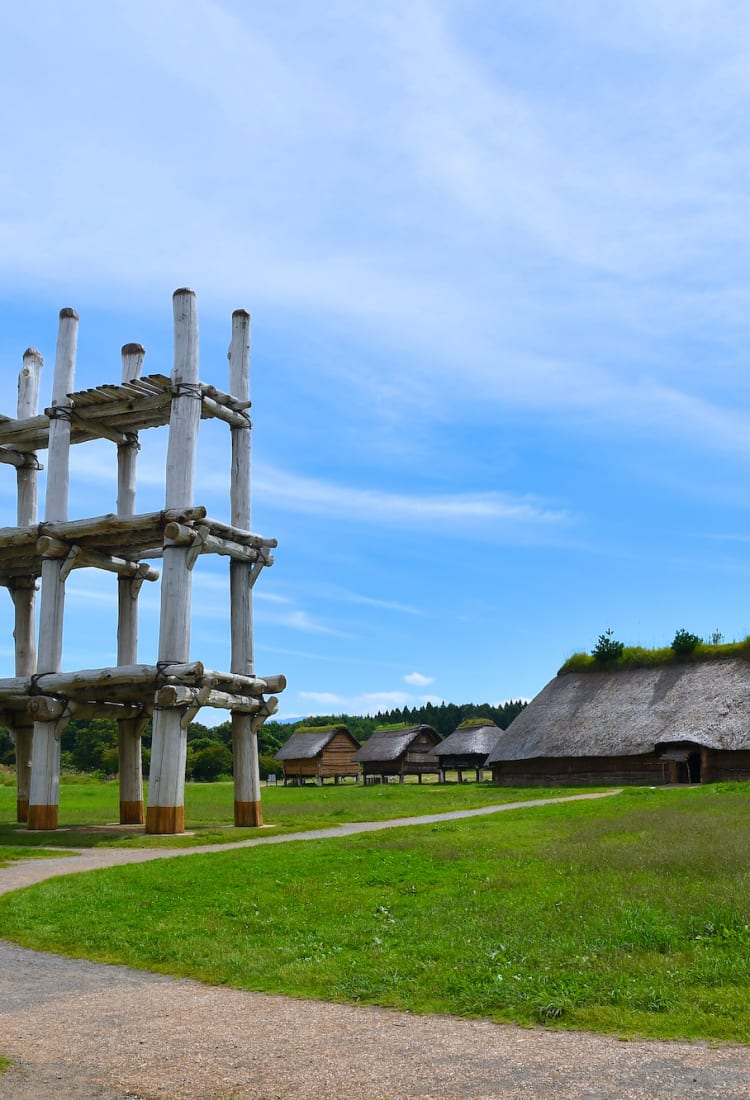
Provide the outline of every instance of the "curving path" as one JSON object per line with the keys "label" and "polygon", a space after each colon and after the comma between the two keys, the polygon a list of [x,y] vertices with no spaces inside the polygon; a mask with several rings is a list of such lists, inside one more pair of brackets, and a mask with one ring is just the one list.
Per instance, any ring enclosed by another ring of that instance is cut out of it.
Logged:
{"label": "curving path", "polygon": [[[0,1052],[13,1060],[13,1067],[0,1078],[0,1100],[291,1100],[523,1100],[596,1098],[600,1100],[746,1099],[750,1094],[750,1048],[683,1043],[627,1042],[596,1034],[528,1029],[449,1017],[417,1016],[377,1008],[327,1004],[212,987],[135,970],[42,954],[0,941]],[[349,824],[312,832],[187,849],[89,851],[76,857],[19,863],[0,870],[0,893],[13,890],[57,875],[134,862],[266,844],[331,837],[506,811],[569,799],[548,799],[384,822]],[[610,792],[570,798],[605,798]]]}

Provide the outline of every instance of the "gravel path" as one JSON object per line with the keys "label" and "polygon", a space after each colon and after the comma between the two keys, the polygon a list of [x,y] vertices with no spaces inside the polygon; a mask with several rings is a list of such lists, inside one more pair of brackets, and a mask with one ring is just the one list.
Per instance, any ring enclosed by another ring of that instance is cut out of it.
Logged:
{"label": "gravel path", "polygon": [[[124,968],[42,954],[0,941],[0,972],[2,979],[0,1052],[14,1061],[11,1069],[0,1077],[0,1100],[355,1100],[518,1100],[592,1098],[599,1100],[725,1100],[746,1100],[750,1095],[750,1048],[686,1043],[628,1042],[594,1034],[527,1029],[448,1017],[420,1016],[369,1007],[335,1005],[217,988]],[[83,871],[94,867],[213,851],[214,847],[177,850],[101,850],[70,858],[20,863],[0,870],[0,893],[58,874]],[[518,804],[413,819],[347,826],[284,837],[260,837],[236,847],[348,834],[507,810]]]}

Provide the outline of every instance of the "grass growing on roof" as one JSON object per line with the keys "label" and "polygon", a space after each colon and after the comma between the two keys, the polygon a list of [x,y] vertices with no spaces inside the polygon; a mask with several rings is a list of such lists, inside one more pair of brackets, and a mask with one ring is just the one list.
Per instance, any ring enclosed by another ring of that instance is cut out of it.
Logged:
{"label": "grass growing on roof", "polygon": [[657,667],[667,665],[682,665],[738,657],[750,659],[750,635],[741,641],[717,645],[701,642],[689,653],[675,652],[671,646],[652,648],[637,646],[625,646],[620,657],[603,662],[599,661],[590,653],[575,653],[568,658],[558,671],[557,676],[575,672],[598,671],[608,671],[620,669]]}
{"label": "grass growing on roof", "polygon": [[409,828],[334,841],[314,841],[180,859],[58,879],[0,899],[2,935],[23,944],[248,989],[342,1002],[364,1002],[404,1009],[667,1038],[750,1041],[750,784],[677,790],[631,790],[612,799],[526,809],[486,818]]}

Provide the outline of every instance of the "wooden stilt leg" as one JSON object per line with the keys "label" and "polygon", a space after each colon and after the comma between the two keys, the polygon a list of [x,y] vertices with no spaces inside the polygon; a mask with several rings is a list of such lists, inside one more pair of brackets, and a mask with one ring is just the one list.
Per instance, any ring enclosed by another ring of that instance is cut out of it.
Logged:
{"label": "wooden stilt leg", "polygon": [[[173,295],[175,347],[172,381],[176,392],[172,402],[167,460],[166,508],[190,507],[193,499],[197,439],[201,408],[200,393],[198,389],[198,322],[195,296],[191,290],[179,290]],[[148,807],[146,817],[146,833],[176,833],[184,831],[184,791],[187,735],[181,724],[182,709],[158,709],[154,713]],[[167,543],[164,549],[160,616],[159,661],[189,660],[192,574],[188,564],[189,548]]]}
{"label": "wooden stilt leg", "polygon": [[[70,422],[68,410],[71,404],[67,394],[72,393],[77,342],[78,316],[73,309],[63,309],[60,314],[53,388],[53,407],[57,411],[50,421],[45,516],[48,521],[65,521],[68,517]],[[53,829],[57,827],[60,767],[60,746],[55,722],[35,722],[34,727],[28,823],[28,829]],[[58,672],[61,668],[65,587],[61,559],[45,558],[42,563],[38,659],[38,672]]]}

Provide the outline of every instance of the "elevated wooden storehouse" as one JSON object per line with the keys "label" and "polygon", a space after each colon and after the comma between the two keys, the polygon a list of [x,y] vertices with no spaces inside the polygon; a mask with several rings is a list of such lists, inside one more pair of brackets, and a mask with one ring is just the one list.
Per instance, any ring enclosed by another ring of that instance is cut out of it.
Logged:
{"label": "elevated wooden storehouse", "polygon": [[283,764],[285,786],[290,780],[300,786],[310,777],[320,786],[326,778],[333,778],[337,784],[341,778],[348,777],[359,778],[359,765],[354,762],[354,756],[360,746],[347,727],[340,724],[321,727],[299,727],[276,754],[274,758]]}
{"label": "elevated wooden storehouse", "polygon": [[750,662],[740,657],[634,669],[595,670],[560,674],[546,686],[516,718],[497,741],[488,758],[494,782],[501,785],[614,784],[652,785],[750,779]]}
{"label": "elevated wooden storehouse", "polygon": [[362,765],[364,777],[378,777],[382,780],[392,776],[397,776],[402,783],[407,775],[417,775],[420,783],[423,774],[440,774],[440,762],[434,750],[441,740],[436,730],[427,724],[408,727],[385,727],[375,730],[354,756],[354,761]]}
{"label": "elevated wooden storehouse", "polygon": [[466,719],[457,729],[438,745],[435,751],[441,766],[440,780],[445,782],[445,772],[449,770],[457,770],[459,783],[463,781],[464,770],[475,771],[476,782],[481,782],[485,776],[483,771],[489,753],[493,748],[502,731],[490,718]]}

